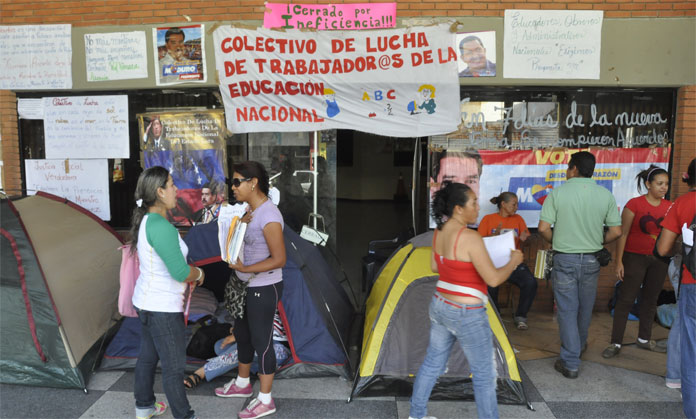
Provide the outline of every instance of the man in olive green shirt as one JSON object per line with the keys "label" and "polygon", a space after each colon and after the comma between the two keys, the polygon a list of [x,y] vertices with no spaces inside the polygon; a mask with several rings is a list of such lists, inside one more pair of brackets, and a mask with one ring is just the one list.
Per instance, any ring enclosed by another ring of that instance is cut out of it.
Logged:
{"label": "man in olive green shirt", "polygon": [[[566,183],[553,190],[545,200],[542,208],[538,230],[540,234],[546,241],[551,242],[555,252],[551,276],[561,340],[560,358],[555,363],[555,369],[568,378],[577,378],[580,364],[580,356],[587,343],[588,330],[595,300],[600,266],[594,254],[606,244],[619,238],[621,234],[621,221],[615,199],[609,190],[596,184],[592,177],[595,165],[595,155],[582,150],[573,154],[568,164]],[[604,233],[604,225],[608,226],[608,231]]]}

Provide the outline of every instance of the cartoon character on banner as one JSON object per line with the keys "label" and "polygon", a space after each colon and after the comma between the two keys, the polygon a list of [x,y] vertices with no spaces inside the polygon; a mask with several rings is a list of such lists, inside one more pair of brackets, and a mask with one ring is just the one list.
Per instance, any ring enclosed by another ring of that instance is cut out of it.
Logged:
{"label": "cartoon character on banner", "polygon": [[435,113],[436,104],[434,100],[435,94],[435,87],[428,84],[424,84],[419,87],[418,91],[421,95],[423,102],[420,106],[420,108],[425,109],[428,114],[432,114]]}
{"label": "cartoon character on banner", "polygon": [[[408,103],[407,108],[411,115],[417,114],[421,113],[419,109],[423,109],[429,114],[435,113],[436,104],[434,99],[435,97],[435,87],[429,84],[423,84],[418,89],[418,99],[412,101]],[[422,102],[419,106],[418,102],[422,100]]]}
{"label": "cartoon character on banner", "polygon": [[324,88],[324,98],[327,105],[326,112],[328,118],[332,118],[337,115],[341,111],[336,101],[336,95],[333,90],[329,88]]}

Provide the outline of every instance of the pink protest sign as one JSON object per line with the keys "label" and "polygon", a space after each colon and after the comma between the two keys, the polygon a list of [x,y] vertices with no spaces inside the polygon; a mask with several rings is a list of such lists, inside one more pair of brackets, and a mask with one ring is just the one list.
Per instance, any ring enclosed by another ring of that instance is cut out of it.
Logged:
{"label": "pink protest sign", "polygon": [[352,30],[375,29],[394,28],[396,24],[396,3],[366,3],[344,4],[293,4],[267,3],[264,15],[264,27],[289,29],[302,28],[311,28],[319,30]]}

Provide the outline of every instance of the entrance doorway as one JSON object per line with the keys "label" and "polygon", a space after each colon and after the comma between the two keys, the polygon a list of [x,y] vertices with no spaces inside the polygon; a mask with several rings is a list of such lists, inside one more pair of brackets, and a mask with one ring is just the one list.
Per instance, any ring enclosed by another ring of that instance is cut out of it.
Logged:
{"label": "entrance doorway", "polygon": [[337,254],[354,290],[361,293],[358,299],[361,303],[365,297],[362,291],[362,258],[367,255],[369,242],[375,240],[387,240],[392,239],[413,227],[412,195],[414,151],[418,142],[416,138],[400,138],[386,137],[355,131],[339,130],[337,137],[336,211],[337,228]]}

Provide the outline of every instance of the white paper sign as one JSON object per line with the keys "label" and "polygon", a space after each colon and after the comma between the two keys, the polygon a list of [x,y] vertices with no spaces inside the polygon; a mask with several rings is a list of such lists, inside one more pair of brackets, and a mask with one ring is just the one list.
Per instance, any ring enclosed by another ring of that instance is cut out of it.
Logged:
{"label": "white paper sign", "polygon": [[682,227],[682,237],[683,243],[689,246],[693,246],[694,244],[694,233],[685,222]]}
{"label": "white paper sign", "polygon": [[17,107],[18,115],[20,119],[43,120],[44,116],[43,107],[43,99],[37,99],[17,98]]}
{"label": "white paper sign", "polygon": [[511,250],[515,249],[514,233],[511,230],[506,233],[495,236],[483,237],[484,244],[495,267],[499,268],[506,265],[511,260]]}
{"label": "white paper sign", "polygon": [[128,101],[125,95],[118,96],[92,96],[44,97],[44,121],[46,158],[129,158]]}
{"label": "white paper sign", "polygon": [[34,195],[38,190],[66,198],[87,209],[104,220],[110,220],[110,208],[108,174],[108,164],[106,159],[78,160],[34,160],[26,159],[25,164],[27,195]]}
{"label": "white paper sign", "polygon": [[145,32],[141,31],[128,32],[84,34],[85,44],[86,74],[88,82],[130,79],[144,78],[148,77],[146,38]]}
{"label": "white paper sign", "polygon": [[518,10],[505,10],[504,33],[504,78],[572,79],[599,79],[600,71],[601,31],[603,19],[603,11],[568,11]]}
{"label": "white paper sign", "polygon": [[313,131],[335,128],[356,129],[381,135],[400,137],[415,137],[447,133],[455,131],[460,121],[459,102],[458,54],[454,47],[455,35],[446,24],[433,26],[373,31],[311,31],[287,30],[283,32],[265,29],[252,30],[220,26],[213,33],[220,88],[225,108],[228,128],[235,133],[280,131],[285,132]]}
{"label": "white paper sign", "polygon": [[32,25],[0,26],[0,89],[8,90],[23,89],[41,90],[48,89],[72,89],[72,70],[71,63],[72,55],[71,32],[71,24],[59,24],[57,25]]}

